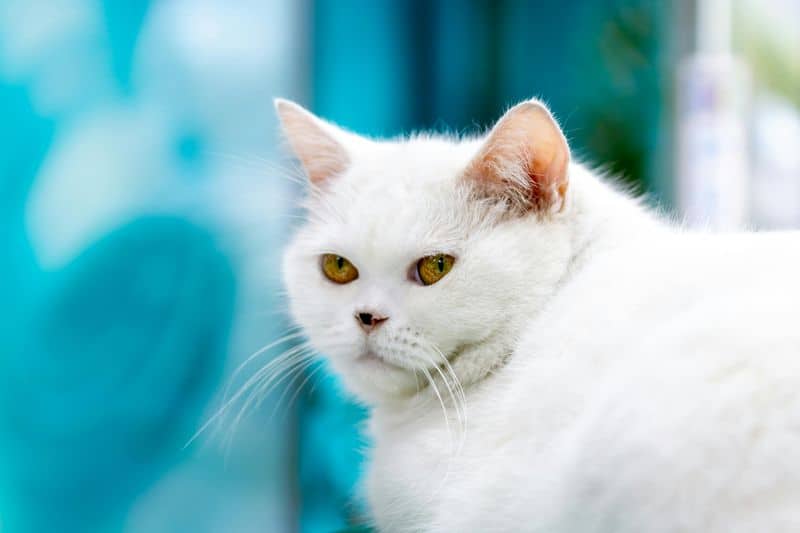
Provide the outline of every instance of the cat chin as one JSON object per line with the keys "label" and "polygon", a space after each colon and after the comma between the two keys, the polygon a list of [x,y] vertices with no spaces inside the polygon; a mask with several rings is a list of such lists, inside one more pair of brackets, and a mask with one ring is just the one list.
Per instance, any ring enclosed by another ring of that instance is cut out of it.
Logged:
{"label": "cat chin", "polygon": [[374,367],[376,370],[381,369],[390,369],[402,372],[410,372],[410,369],[404,367],[398,364],[396,364],[370,350],[356,358],[355,363],[362,366]]}
{"label": "cat chin", "polygon": [[368,352],[345,363],[333,364],[334,368],[342,378],[347,388],[358,398],[368,404],[375,405],[386,401],[410,397],[417,393],[422,384],[418,379],[414,371],[394,364],[370,352]]}

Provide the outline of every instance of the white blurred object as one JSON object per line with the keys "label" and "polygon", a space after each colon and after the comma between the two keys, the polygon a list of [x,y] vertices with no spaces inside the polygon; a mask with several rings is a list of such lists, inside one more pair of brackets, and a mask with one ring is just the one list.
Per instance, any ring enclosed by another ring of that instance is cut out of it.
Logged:
{"label": "white blurred object", "polygon": [[740,228],[749,221],[749,183],[748,138],[746,124],[747,103],[750,92],[750,78],[744,64],[731,53],[731,6],[729,0],[698,0],[696,19],[696,51],[683,61],[678,71],[677,128],[678,136],[677,189],[677,202],[689,226],[701,226],[724,230]]}
{"label": "white blurred object", "polygon": [[800,90],[800,0],[738,0],[737,33],[743,55],[747,55],[759,75],[754,77],[754,104],[752,110],[752,221],[758,228],[771,229],[800,228],[800,102],[797,98]]}
{"label": "white blurred object", "polygon": [[787,101],[777,96],[766,94],[757,99],[754,111],[754,131],[753,220],[757,227],[775,229],[800,228],[800,112]]}

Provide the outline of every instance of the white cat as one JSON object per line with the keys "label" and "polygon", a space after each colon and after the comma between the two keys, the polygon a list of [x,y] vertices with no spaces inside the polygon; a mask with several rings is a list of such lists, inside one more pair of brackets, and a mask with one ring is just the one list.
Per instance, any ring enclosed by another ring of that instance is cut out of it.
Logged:
{"label": "white cat", "polygon": [[526,101],[510,109],[484,138],[466,139],[421,136],[389,141],[368,140],[323,121],[294,104],[280,99],[276,104],[286,137],[309,177],[308,217],[285,253],[283,269],[293,317],[355,395],[372,408],[369,430],[374,441],[366,482],[366,495],[377,528],[382,531],[691,532],[800,532],[800,234],[715,235],[685,231],[662,220],[570,158],[567,142],[547,109],[539,101]]}

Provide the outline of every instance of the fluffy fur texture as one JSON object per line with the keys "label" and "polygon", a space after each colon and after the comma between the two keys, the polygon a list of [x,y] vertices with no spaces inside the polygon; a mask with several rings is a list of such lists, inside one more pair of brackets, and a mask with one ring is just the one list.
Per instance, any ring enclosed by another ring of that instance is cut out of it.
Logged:
{"label": "fluffy fur texture", "polygon": [[[485,138],[461,139],[422,136],[392,141],[373,141],[347,133],[284,100],[276,103],[288,140],[311,177],[305,222],[286,251],[283,268],[293,317],[356,396],[372,407],[369,429],[374,442],[365,490],[375,523],[381,531],[696,532],[800,531],[800,239],[792,233],[720,235],[687,232],[662,221],[569,157],[569,150],[555,122],[541,104],[531,100],[511,109]],[[420,257],[440,253],[456,256],[453,270],[435,285],[421,286],[409,274]],[[342,286],[329,282],[319,268],[323,252],[345,256],[360,270],[358,279]],[[353,315],[363,311],[390,317],[371,333],[364,332]]]}

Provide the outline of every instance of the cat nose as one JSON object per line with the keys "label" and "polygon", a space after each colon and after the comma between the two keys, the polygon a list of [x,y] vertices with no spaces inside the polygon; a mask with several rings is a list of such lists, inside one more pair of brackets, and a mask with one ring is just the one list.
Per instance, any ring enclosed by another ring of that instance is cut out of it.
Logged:
{"label": "cat nose", "polygon": [[365,312],[356,312],[355,317],[362,329],[367,333],[369,333],[375,329],[389,318],[375,313]]}

